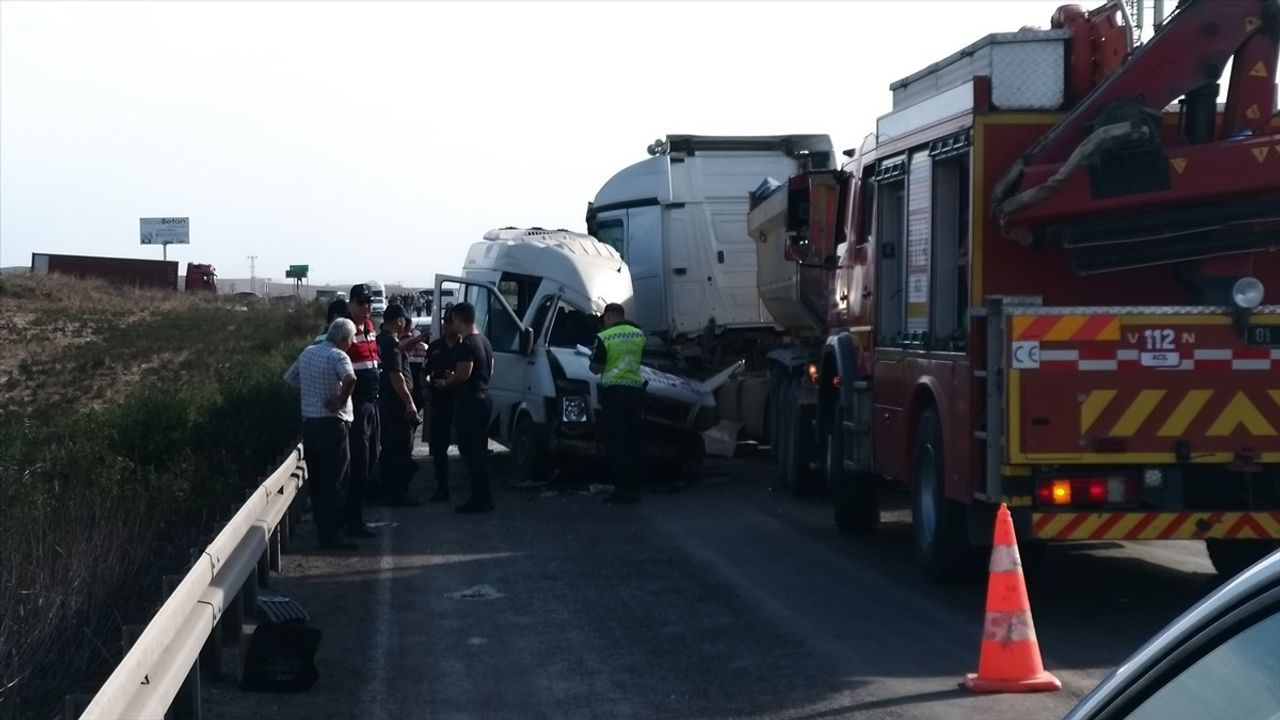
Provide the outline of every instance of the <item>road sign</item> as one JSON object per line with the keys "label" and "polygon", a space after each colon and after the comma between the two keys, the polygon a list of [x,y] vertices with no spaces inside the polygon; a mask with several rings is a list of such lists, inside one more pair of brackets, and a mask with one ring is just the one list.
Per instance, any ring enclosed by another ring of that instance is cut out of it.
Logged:
{"label": "road sign", "polygon": [[309,269],[309,265],[290,265],[286,273],[286,278],[303,279],[307,278]]}
{"label": "road sign", "polygon": [[183,217],[168,217],[164,218],[140,218],[141,236],[141,244],[148,245],[189,244],[189,218]]}

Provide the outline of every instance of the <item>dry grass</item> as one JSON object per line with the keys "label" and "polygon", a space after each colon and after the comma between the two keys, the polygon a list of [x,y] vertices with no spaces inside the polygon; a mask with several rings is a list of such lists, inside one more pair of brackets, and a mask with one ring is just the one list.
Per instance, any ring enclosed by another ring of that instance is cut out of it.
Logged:
{"label": "dry grass", "polygon": [[317,307],[257,305],[250,309],[225,299],[168,292],[128,290],[55,276],[0,278],[0,336],[12,339],[0,359],[0,718],[55,718],[67,692],[91,692],[119,658],[121,625],[145,622],[160,600],[159,577],[186,568],[190,548],[203,544],[214,522],[227,518],[249,488],[297,441],[296,400],[278,377],[320,322]]}

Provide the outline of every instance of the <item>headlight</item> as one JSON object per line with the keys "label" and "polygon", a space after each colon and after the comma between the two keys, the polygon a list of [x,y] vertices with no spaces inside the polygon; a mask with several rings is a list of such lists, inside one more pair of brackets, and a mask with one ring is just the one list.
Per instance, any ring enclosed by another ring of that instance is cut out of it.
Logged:
{"label": "headlight", "polygon": [[1251,277],[1243,277],[1234,284],[1232,291],[1232,298],[1236,305],[1242,309],[1251,310],[1259,306],[1262,302],[1264,295],[1264,287],[1258,279]]}
{"label": "headlight", "polygon": [[570,423],[580,423],[588,421],[588,402],[586,397],[582,396],[568,396],[561,399],[561,411],[562,421]]}

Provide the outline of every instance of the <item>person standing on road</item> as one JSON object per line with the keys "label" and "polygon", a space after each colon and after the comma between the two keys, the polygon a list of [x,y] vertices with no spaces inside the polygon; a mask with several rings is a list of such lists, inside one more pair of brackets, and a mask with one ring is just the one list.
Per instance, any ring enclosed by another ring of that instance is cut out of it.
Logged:
{"label": "person standing on road", "polygon": [[402,305],[392,304],[384,312],[381,333],[376,337],[380,360],[379,419],[381,441],[380,462],[382,490],[386,504],[398,506],[420,506],[423,502],[409,495],[408,488],[416,467],[412,459],[412,441],[417,419],[417,407],[412,397],[408,358],[402,336],[408,318]]}
{"label": "person standing on road", "polygon": [[285,374],[284,381],[300,389],[303,424],[303,446],[308,472],[307,485],[310,489],[312,509],[320,546],[327,549],[354,549],[355,545],[340,538],[343,522],[343,494],[347,491],[350,455],[349,429],[353,416],[351,398],[357,379],[347,352],[355,336],[355,326],[349,319],[338,318],[329,324],[324,342],[306,347]]}
{"label": "person standing on road", "polygon": [[349,319],[349,311],[347,301],[339,298],[332,301],[327,308],[326,323],[323,329],[313,340],[313,344],[319,344],[325,342],[328,329],[335,319],[340,318],[345,318]]}
{"label": "person standing on road", "polygon": [[353,537],[373,537],[377,534],[363,521],[363,508],[366,496],[375,494],[371,483],[379,461],[379,423],[378,400],[379,390],[378,353],[375,327],[371,319],[372,289],[367,283],[352,285],[348,301],[352,321],[356,328],[354,340],[348,351],[357,380],[353,398],[353,421],[350,428],[351,465],[350,486],[345,507],[346,534]]}
{"label": "person standing on road", "polygon": [[435,382],[435,387],[446,390],[456,389],[455,402],[455,414],[458,446],[470,480],[471,498],[454,509],[459,513],[479,513],[492,511],[494,507],[487,463],[488,433],[493,403],[488,393],[488,386],[493,372],[494,358],[490,341],[475,328],[475,307],[469,303],[461,301],[452,308],[455,328],[461,338],[453,349],[454,371],[447,380]]}
{"label": "person standing on road", "polygon": [[421,410],[426,407],[426,393],[429,380],[424,377],[424,367],[426,352],[426,347],[430,339],[429,330],[416,335],[412,326],[412,319],[408,319],[402,332],[401,337],[408,355],[409,369],[409,375],[411,379],[411,394],[416,406]]}
{"label": "person standing on road", "polygon": [[450,498],[448,449],[452,441],[456,391],[435,387],[435,381],[446,381],[455,369],[454,348],[460,339],[455,326],[451,308],[442,315],[441,337],[434,340],[427,347],[424,371],[430,382],[428,436],[430,453],[432,458],[436,488],[430,498],[429,502],[445,502]]}
{"label": "person standing on road", "polygon": [[624,306],[611,302],[604,308],[603,317],[605,328],[598,334],[590,360],[591,372],[601,375],[600,394],[602,411],[601,428],[607,458],[616,489],[603,501],[610,504],[627,504],[640,500],[640,470],[643,459],[643,410],[646,396],[645,385],[640,369],[646,342],[644,331],[626,319]]}

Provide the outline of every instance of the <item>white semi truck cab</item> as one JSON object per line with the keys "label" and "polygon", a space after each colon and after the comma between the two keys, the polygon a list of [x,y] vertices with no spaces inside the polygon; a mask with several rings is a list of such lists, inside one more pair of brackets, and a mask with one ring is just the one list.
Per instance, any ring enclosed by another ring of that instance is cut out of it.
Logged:
{"label": "white semi truck cab", "polygon": [[[637,311],[630,270],[615,249],[589,236],[563,230],[505,228],[491,231],[469,249],[461,276],[436,275],[435,298],[453,296],[476,306],[478,329],[488,337],[495,352],[495,370],[489,389],[495,405],[491,436],[512,450],[517,482],[537,482],[547,479],[558,466],[573,458],[595,458],[601,454],[595,431],[599,409],[597,376],[590,372],[587,352],[600,328],[599,316],[607,302],[620,302],[631,316]],[[702,453],[701,433],[716,424],[715,389],[738,370],[732,367],[709,381],[696,381],[647,368],[642,369],[647,385],[646,434],[648,456],[672,460]],[[433,313],[433,335],[439,337],[441,312]]]}
{"label": "white semi truck cab", "polygon": [[650,157],[621,170],[603,185],[587,208],[587,232],[618,252],[631,269],[636,301],[635,320],[641,327],[664,338],[680,355],[703,357],[705,366],[717,368],[741,355],[742,343],[755,334],[775,334],[778,329],[760,299],[755,244],[747,229],[749,195],[766,178],[785,179],[808,170],[835,168],[831,139],[825,135],[795,135],[728,137],[671,135],[648,146]]}

